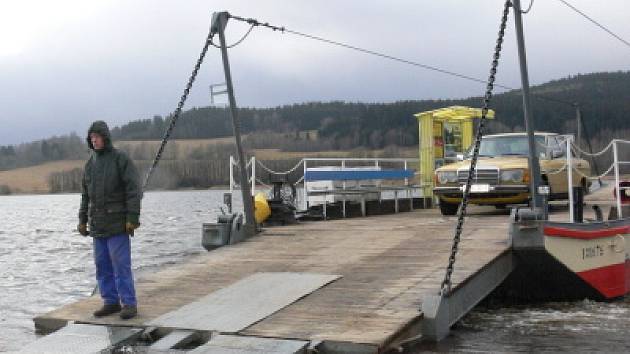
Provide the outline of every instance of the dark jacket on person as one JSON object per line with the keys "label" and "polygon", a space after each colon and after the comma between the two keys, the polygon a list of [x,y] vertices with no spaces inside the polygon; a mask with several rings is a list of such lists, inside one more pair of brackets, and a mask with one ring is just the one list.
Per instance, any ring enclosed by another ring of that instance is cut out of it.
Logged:
{"label": "dark jacket on person", "polygon": [[[106,123],[102,121],[95,121],[88,130],[87,143],[92,151],[91,156],[85,165],[82,183],[82,193],[79,214],[80,223],[85,224],[89,223],[90,236],[97,237],[106,237],[126,233],[125,223],[139,224],[139,219],[142,195],[138,172],[131,159],[122,151],[115,149],[112,145],[110,132]],[[90,133],[96,133],[103,137],[106,146],[101,150],[95,150],[90,139]]]}

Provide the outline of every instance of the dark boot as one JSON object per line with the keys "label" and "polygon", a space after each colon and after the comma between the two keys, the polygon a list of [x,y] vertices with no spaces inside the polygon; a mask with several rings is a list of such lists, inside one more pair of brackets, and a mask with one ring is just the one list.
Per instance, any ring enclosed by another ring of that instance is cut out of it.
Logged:
{"label": "dark boot", "polygon": [[130,319],[136,316],[137,314],[137,308],[136,306],[124,305],[120,313],[120,318],[124,320]]}
{"label": "dark boot", "polygon": [[118,304],[106,304],[98,310],[92,314],[96,317],[102,317],[119,312],[120,310],[121,312],[121,306]]}

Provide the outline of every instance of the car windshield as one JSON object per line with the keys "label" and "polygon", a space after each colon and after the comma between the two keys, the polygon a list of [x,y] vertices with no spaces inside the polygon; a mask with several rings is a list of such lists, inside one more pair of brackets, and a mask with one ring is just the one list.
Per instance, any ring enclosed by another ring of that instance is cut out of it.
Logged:
{"label": "car windshield", "polygon": [[[527,156],[529,150],[527,136],[519,136],[497,136],[483,137],[481,141],[479,152],[479,157],[517,156]],[[545,153],[544,148],[545,139],[544,136],[534,136],[537,143],[536,149],[539,157],[540,155]],[[465,158],[470,158],[472,155],[472,146],[467,153]]]}

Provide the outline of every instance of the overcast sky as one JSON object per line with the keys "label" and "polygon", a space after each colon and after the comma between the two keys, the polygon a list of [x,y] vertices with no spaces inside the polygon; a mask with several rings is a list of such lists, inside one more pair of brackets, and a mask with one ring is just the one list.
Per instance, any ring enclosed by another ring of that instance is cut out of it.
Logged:
{"label": "overcast sky", "polygon": [[[252,17],[294,30],[324,37],[476,77],[486,79],[502,9],[503,0],[449,0],[329,1],[282,0],[271,1],[217,0],[211,1],[123,0],[0,0],[0,145],[13,144],[76,131],[82,136],[92,120],[103,119],[114,125],[159,114],[164,116],[173,111],[206,37],[212,12],[225,10],[244,17]],[[256,28],[242,44],[229,51],[238,105],[262,107],[319,100],[335,100],[379,102],[413,99],[469,97],[483,94],[483,85],[469,82],[287,34]],[[536,84],[573,74],[630,69],[630,49],[556,0],[536,0],[531,11],[524,18],[531,84]],[[572,4],[630,41],[630,3],[626,0],[568,0]],[[211,48],[186,107],[209,105],[209,84],[224,81],[218,48]],[[504,49],[497,80],[507,86],[520,87],[512,14],[510,14]],[[227,26],[228,42],[234,42],[248,29],[247,25],[232,21]]]}

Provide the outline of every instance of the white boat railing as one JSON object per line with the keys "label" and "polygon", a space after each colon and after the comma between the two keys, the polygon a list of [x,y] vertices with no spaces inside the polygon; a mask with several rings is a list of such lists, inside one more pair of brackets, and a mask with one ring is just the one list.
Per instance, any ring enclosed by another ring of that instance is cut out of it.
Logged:
{"label": "white boat railing", "polygon": [[[303,177],[307,175],[307,170],[315,165],[321,166],[322,163],[329,163],[344,170],[351,165],[354,167],[367,167],[380,168],[385,164],[399,164],[405,170],[409,169],[409,165],[417,165],[419,159],[415,158],[318,158],[303,158],[294,166],[288,170],[284,171],[274,171],[259,160],[251,156],[246,165],[248,176],[248,181],[251,185],[252,195],[255,195],[256,182],[265,184],[256,177],[256,166],[267,172],[277,174],[283,174],[295,172],[301,165],[303,174],[294,184],[302,184],[302,195],[301,206],[304,210],[308,209],[309,188],[308,181]],[[234,189],[238,187],[235,177],[235,172],[238,168],[238,161],[232,156],[230,156],[229,163],[229,188],[230,194],[233,194]],[[409,184],[409,179],[405,177],[404,182],[405,186]],[[342,189],[346,189],[346,182],[342,180]]]}
{"label": "white boat railing", "polygon": [[[565,166],[551,173],[558,173],[566,169],[567,171],[567,179],[569,203],[569,222],[574,220],[574,213],[573,178],[573,174],[576,173],[589,180],[598,180],[608,175],[612,172],[614,176],[615,196],[615,205],[617,212],[617,216],[619,219],[623,218],[622,201],[621,195],[622,191],[620,172],[620,167],[624,165],[630,165],[630,161],[620,159],[619,146],[624,145],[630,146],[630,140],[614,139],[602,150],[594,153],[590,153],[582,150],[573,143],[573,136],[565,136],[565,141],[562,143],[566,145],[566,161]],[[573,161],[573,155],[586,155],[592,157],[599,157],[612,148],[613,161],[609,168],[602,174],[595,176],[587,176],[575,167]]]}

